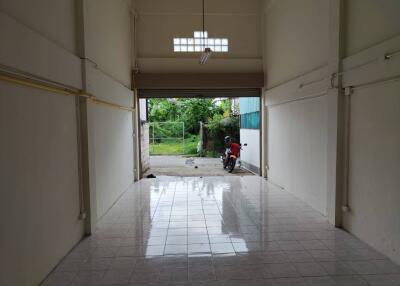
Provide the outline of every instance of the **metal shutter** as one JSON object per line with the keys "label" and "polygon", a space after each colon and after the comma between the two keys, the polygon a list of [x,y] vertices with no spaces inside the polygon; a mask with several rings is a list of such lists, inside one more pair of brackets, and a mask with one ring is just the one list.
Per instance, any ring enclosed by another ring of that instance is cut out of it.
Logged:
{"label": "metal shutter", "polygon": [[257,88],[236,88],[234,89],[139,89],[138,94],[140,98],[209,98],[232,97],[260,97],[261,90]]}

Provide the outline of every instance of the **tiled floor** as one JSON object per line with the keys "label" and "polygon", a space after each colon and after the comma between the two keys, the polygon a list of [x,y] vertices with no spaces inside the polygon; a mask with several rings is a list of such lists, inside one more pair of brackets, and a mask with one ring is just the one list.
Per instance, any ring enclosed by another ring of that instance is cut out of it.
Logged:
{"label": "tiled floor", "polygon": [[69,285],[205,285],[233,286],[278,285],[355,285],[377,285],[381,286],[400,285],[400,267],[349,234],[328,224],[324,217],[294,196],[271,185],[258,176],[244,177],[218,177],[196,178],[163,177],[141,180],[117,202],[102,220],[96,233],[83,241],[65,258],[42,285]]}

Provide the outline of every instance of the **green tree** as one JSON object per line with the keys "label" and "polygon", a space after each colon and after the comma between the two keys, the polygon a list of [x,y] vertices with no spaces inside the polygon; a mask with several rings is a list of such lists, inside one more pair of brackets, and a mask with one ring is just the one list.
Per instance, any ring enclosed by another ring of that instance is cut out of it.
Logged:
{"label": "green tree", "polygon": [[[150,99],[148,107],[149,122],[169,122],[178,121],[185,122],[185,132],[192,134],[198,134],[199,130],[199,121],[206,123],[217,114],[223,115],[225,112],[226,106],[221,104],[216,104],[214,100],[206,98],[207,99]],[[165,129],[164,131],[159,131],[166,133]]]}

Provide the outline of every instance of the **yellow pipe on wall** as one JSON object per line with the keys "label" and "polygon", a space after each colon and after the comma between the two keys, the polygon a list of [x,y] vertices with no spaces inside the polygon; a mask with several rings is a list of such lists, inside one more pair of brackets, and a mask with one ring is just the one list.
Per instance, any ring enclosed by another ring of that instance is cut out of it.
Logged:
{"label": "yellow pipe on wall", "polygon": [[105,101],[95,98],[89,98],[89,101],[97,104],[114,108],[122,110],[134,112],[136,110],[133,108],[127,107]]}
{"label": "yellow pipe on wall", "polygon": [[1,80],[15,84],[25,86],[42,90],[66,96],[78,96],[86,98],[92,102],[98,104],[114,108],[121,110],[130,111],[132,112],[136,110],[132,107],[128,107],[109,102],[102,100],[97,99],[94,95],[87,93],[79,91],[70,90],[66,88],[62,88],[39,82],[36,82],[33,80],[23,78],[19,78],[15,76],[0,74],[0,80]]}
{"label": "yellow pipe on wall", "polygon": [[36,82],[32,80],[19,78],[17,77],[6,75],[0,74],[0,80],[6,81],[12,83],[25,86],[43,90],[63,95],[68,96],[82,96],[88,98],[93,97],[95,96],[70,90],[49,85],[41,83]]}

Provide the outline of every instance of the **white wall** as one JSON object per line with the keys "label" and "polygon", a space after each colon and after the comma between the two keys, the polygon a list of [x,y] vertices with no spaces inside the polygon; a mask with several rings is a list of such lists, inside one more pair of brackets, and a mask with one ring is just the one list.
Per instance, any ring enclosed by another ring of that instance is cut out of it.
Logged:
{"label": "white wall", "polygon": [[382,1],[370,0],[349,0],[344,2],[346,3],[346,30],[345,51],[347,57],[355,54],[374,45],[378,44],[395,36],[400,34],[400,17],[398,17],[398,12],[400,9],[400,2],[396,0],[386,0]]}
{"label": "white wall", "polygon": [[[2,230],[0,237],[0,285],[12,285],[25,286],[38,285],[84,235],[84,222],[78,218],[81,210],[78,164],[78,124],[75,98],[64,96],[0,81],[0,126],[1,130],[0,151],[0,223]],[[52,1],[42,0],[33,2],[0,0],[0,59],[1,69],[17,71],[45,81],[90,92],[99,99],[126,106],[133,106],[133,97],[130,88],[131,43],[129,1],[84,1],[85,35],[83,43],[77,37],[77,22],[79,17],[75,0]],[[90,190],[91,194],[92,228],[96,227],[97,220],[133,181],[133,113],[89,102],[87,118],[88,125]],[[97,68],[85,61],[84,75],[78,52],[85,51],[87,58],[97,63]]]}
{"label": "white wall", "polygon": [[[0,237],[0,285],[37,286],[63,257],[83,236],[83,221],[79,220],[80,204],[78,166],[77,125],[75,98],[64,96],[0,81],[0,210],[0,223],[2,231]],[[0,65],[76,88],[82,88],[80,59],[70,52],[75,52],[74,1],[58,1],[57,5],[51,1],[37,1],[33,3],[25,1],[0,1]]]}
{"label": "white wall", "polygon": [[148,123],[141,124],[141,172],[146,172],[150,167],[150,151],[149,132],[149,123]]}
{"label": "white wall", "polygon": [[344,227],[400,263],[400,225],[399,221],[400,213],[399,203],[400,199],[400,114],[400,99],[399,95],[400,83],[398,82],[356,90],[351,97],[350,152],[349,187],[349,204],[351,212],[345,214]]}
{"label": "white wall", "polygon": [[37,0],[33,1],[19,0],[0,0],[0,10],[13,18],[20,23],[28,27],[36,33],[53,42],[59,47],[65,49],[69,52],[75,54],[76,50],[75,4],[76,1],[72,0],[60,0],[56,1],[50,0]]}
{"label": "white wall", "polygon": [[400,225],[397,220],[400,215],[399,201],[400,154],[398,148],[400,141],[400,108],[399,95],[400,58],[397,54],[385,60],[383,56],[400,50],[400,19],[396,13],[400,8],[398,1],[349,0],[344,2],[345,19],[343,44],[344,50],[342,83],[343,87],[354,87],[353,92],[350,96],[348,193],[343,193],[343,202],[338,201],[342,194],[335,194],[334,190],[342,191],[341,185],[336,185],[335,180],[340,179],[333,170],[339,164],[340,152],[340,138],[337,134],[339,119],[345,115],[338,109],[337,90],[331,87],[329,80],[337,65],[334,53],[339,46],[335,32],[335,8],[338,1],[266,1],[265,23],[264,62],[268,82],[265,98],[267,108],[268,152],[268,177],[310,204],[334,222],[340,214],[331,212],[341,204],[349,206],[350,211],[343,213],[343,227],[395,261],[400,263]]}
{"label": "white wall", "polygon": [[[256,171],[255,167],[256,168],[260,168],[260,129],[240,129],[240,141],[242,144],[243,151],[242,149],[240,156],[240,159],[245,165],[248,164],[252,166],[251,171]],[[244,146],[245,142],[248,146]]]}
{"label": "white wall", "polygon": [[[133,93],[130,89],[131,83],[131,47],[132,41],[131,26],[130,1],[126,0],[85,0],[84,4],[85,44],[85,58],[89,59],[85,64],[86,77],[85,90],[90,93],[95,95],[98,99],[129,107],[133,107]],[[89,159],[89,169],[92,229],[96,228],[97,221],[101,218],[119,197],[132,183],[134,179],[134,148],[133,135],[134,131],[133,122],[135,113],[95,104],[89,102],[87,112]]]}
{"label": "white wall", "polygon": [[[135,114],[131,112],[112,108],[105,106],[89,103],[87,119],[88,121],[88,133],[90,181],[90,185],[92,212],[92,230],[96,227],[97,222],[115,202],[119,197],[133,182],[134,169],[133,158],[134,143],[133,142],[133,119]],[[97,98],[118,104],[124,106],[133,106],[133,92],[89,64],[86,69],[87,71],[87,91],[92,94],[96,94]]]}
{"label": "white wall", "polygon": [[[400,2],[387,0],[382,2],[350,0],[347,5],[347,15],[348,29],[346,47],[348,57],[344,59],[343,64],[345,72],[343,79],[344,86],[350,86],[365,85],[355,89],[350,98],[351,102],[350,115],[349,166],[348,205],[351,211],[344,214],[344,227],[351,232],[400,264],[400,209],[399,205],[400,199],[400,99],[399,95],[400,89],[399,81],[382,82],[383,80],[400,76],[400,58],[395,56],[389,60],[383,60],[383,54],[400,50],[400,20],[397,13],[400,9]],[[363,66],[363,68],[354,68],[358,66]]]}
{"label": "white wall", "polygon": [[268,107],[268,116],[269,120],[268,131],[269,179],[308,203],[323,214],[327,215],[327,174],[326,170],[327,162],[327,135],[326,131],[327,121],[326,109],[327,101],[327,95],[321,97],[308,99],[275,106]]}
{"label": "white wall", "polygon": [[329,30],[329,0],[304,0],[300,1],[284,0],[276,0],[270,2],[266,7],[264,23],[264,29],[265,33],[264,40],[264,56],[266,81],[268,89],[278,85],[327,64],[328,60]]}
{"label": "white wall", "polygon": [[278,1],[266,1],[264,20],[264,63],[267,79],[266,84],[265,101],[267,108],[267,169],[268,179],[284,188],[305,201],[326,216],[333,222],[335,216],[328,211],[335,203],[329,194],[330,190],[328,180],[329,174],[328,146],[332,131],[329,127],[330,118],[329,111],[328,78],[330,15],[329,0],[316,0],[296,1],[280,0]]}
{"label": "white wall", "polygon": [[131,0],[84,0],[85,26],[85,57],[97,64],[98,68],[127,87],[130,87],[131,81],[131,37],[132,39],[131,29],[130,8]]}
{"label": "white wall", "polygon": [[10,68],[64,85],[78,89],[82,87],[82,80],[81,63],[80,59],[55,43],[16,20],[2,11],[0,11],[0,30],[2,41],[0,48],[0,61],[2,65]]}
{"label": "white wall", "polygon": [[132,112],[115,110],[93,104],[90,104],[88,108],[88,116],[90,132],[89,145],[92,149],[89,154],[94,157],[90,175],[92,183],[91,192],[95,194],[96,202],[96,214],[97,220],[100,219],[119,197],[133,182],[134,178],[133,161],[133,143]]}
{"label": "white wall", "polygon": [[139,99],[140,118],[140,120],[145,121],[147,120],[147,99]]}
{"label": "white wall", "polygon": [[1,266],[0,285],[37,285],[71,248],[79,241],[83,234],[83,225],[79,218],[79,191],[77,141],[77,128],[75,108],[75,99],[0,82],[0,127],[1,131],[0,150],[0,222],[2,230],[0,237],[0,262]]}
{"label": "white wall", "polygon": [[141,72],[262,72],[262,54],[260,32],[261,28],[260,15],[261,2],[257,0],[249,0],[245,1],[233,0],[205,1],[206,18],[205,25],[210,37],[229,38],[229,53],[212,53],[212,59],[205,65],[198,65],[200,53],[173,53],[173,37],[193,37],[193,32],[202,30],[202,6],[201,1],[172,0],[168,1],[160,0],[136,0],[136,10],[138,14],[137,25],[138,57],[138,64]]}

